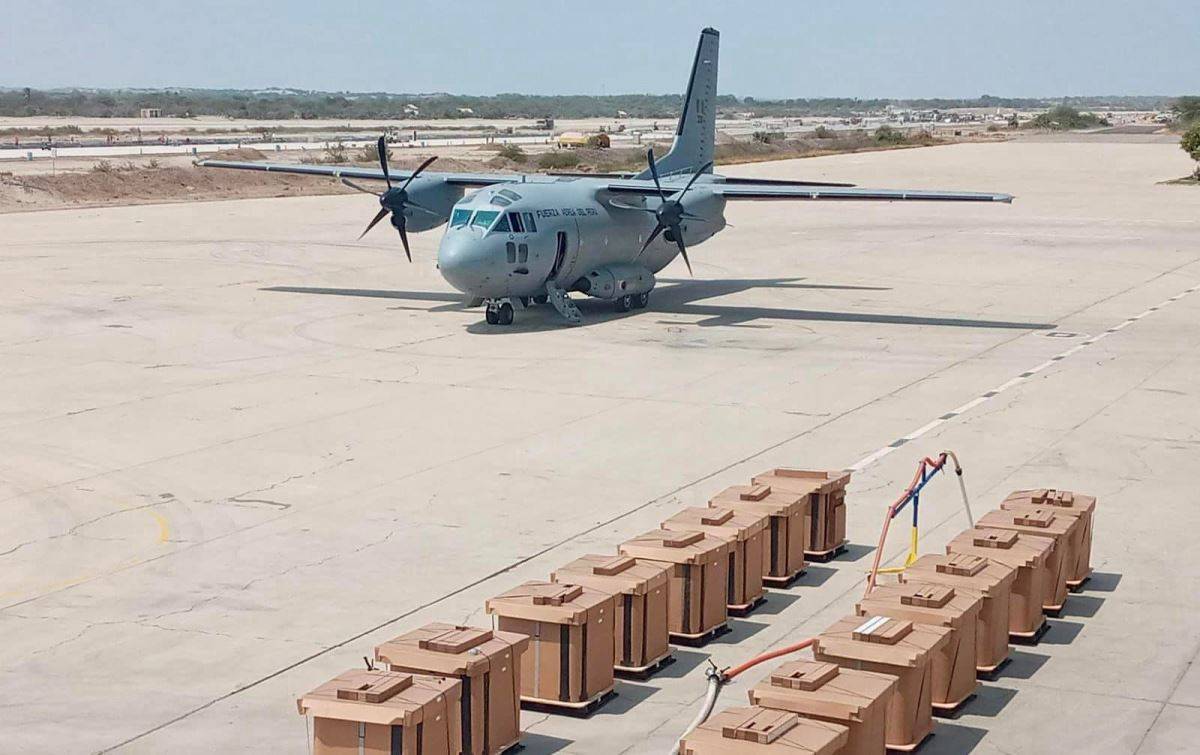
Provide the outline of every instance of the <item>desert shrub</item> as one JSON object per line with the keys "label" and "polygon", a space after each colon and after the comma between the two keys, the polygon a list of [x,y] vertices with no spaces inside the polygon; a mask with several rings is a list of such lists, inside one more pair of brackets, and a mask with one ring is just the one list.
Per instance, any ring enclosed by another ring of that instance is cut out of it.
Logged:
{"label": "desert shrub", "polygon": [[527,161],[527,156],[523,149],[518,145],[514,144],[503,144],[498,151],[498,156],[518,163],[523,163]]}
{"label": "desert shrub", "polygon": [[785,141],[785,133],[778,131],[755,131],[752,135],[753,141],[763,144],[773,144]]}
{"label": "desert shrub", "polygon": [[1198,162],[1194,175],[1200,180],[1200,122],[1197,122],[1183,134],[1180,145],[1183,150],[1188,153],[1190,157]]}
{"label": "desert shrub", "polygon": [[91,168],[92,172],[106,174],[110,174],[114,172],[114,168],[110,162],[103,160],[98,162]]}
{"label": "desert shrub", "polygon": [[818,139],[831,139],[836,138],[836,133],[831,129],[823,125],[819,125],[813,132],[814,137]]}
{"label": "desert shrub", "polygon": [[538,167],[544,169],[557,169],[572,168],[579,165],[580,159],[578,155],[570,151],[552,151],[540,155],[538,159]]}
{"label": "desert shrub", "polygon": [[904,133],[899,130],[887,125],[883,125],[874,131],[873,138],[877,144],[892,145],[901,144],[907,141]]}

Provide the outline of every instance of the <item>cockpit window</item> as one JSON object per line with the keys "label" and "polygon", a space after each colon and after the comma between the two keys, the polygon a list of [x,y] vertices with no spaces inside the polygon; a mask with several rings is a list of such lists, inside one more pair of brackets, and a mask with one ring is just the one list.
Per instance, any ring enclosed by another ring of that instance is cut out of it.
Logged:
{"label": "cockpit window", "polygon": [[508,212],[508,218],[512,232],[516,233],[520,233],[524,232],[524,227],[522,223],[522,215],[518,212]]}
{"label": "cockpit window", "polygon": [[508,189],[499,189],[497,194],[501,195],[513,201],[518,201],[521,199],[521,195],[520,195],[515,192]]}
{"label": "cockpit window", "polygon": [[525,230],[528,233],[536,233],[537,229],[534,219],[533,214],[529,212],[525,212],[523,215]]}
{"label": "cockpit window", "polygon": [[497,206],[503,207],[507,207],[512,203],[511,200],[499,194],[497,194],[490,199],[490,203]]}
{"label": "cockpit window", "polygon": [[474,216],[471,222],[471,227],[477,227],[485,229],[489,228],[493,222],[501,213],[497,211],[490,211],[480,210],[475,212]]}
{"label": "cockpit window", "polygon": [[512,231],[511,230],[508,216],[502,214],[499,221],[496,224],[492,230],[492,232],[508,233]]}
{"label": "cockpit window", "polygon": [[470,219],[472,211],[469,209],[455,209],[452,214],[450,225],[452,227],[462,227],[467,225]]}

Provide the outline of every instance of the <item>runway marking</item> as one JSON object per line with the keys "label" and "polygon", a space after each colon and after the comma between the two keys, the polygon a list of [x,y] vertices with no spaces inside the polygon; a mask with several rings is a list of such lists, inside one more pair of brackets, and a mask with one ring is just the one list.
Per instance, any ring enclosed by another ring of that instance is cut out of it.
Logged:
{"label": "runway marking", "polygon": [[157,523],[158,527],[158,542],[161,544],[167,543],[170,538],[170,529],[169,520],[162,514],[152,509],[148,509],[149,513],[153,516]]}
{"label": "runway marking", "polygon": [[1038,365],[1023,372],[955,409],[944,414],[913,431],[878,449],[846,469],[850,471],[860,471],[880,460],[898,448],[926,434],[930,431],[958,416],[984,403],[1007,390],[1023,383],[1038,373],[1066,359],[1072,355],[1114,333],[1118,332],[1132,324],[1193,293],[1200,290],[1200,283],[1147,309],[1047,360]]}

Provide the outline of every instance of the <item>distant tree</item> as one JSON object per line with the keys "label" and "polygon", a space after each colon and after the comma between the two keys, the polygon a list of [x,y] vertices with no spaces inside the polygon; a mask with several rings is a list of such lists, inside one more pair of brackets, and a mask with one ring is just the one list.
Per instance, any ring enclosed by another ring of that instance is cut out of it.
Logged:
{"label": "distant tree", "polygon": [[1068,130],[1090,128],[1109,124],[1106,120],[1092,113],[1083,113],[1072,107],[1065,105],[1059,105],[1035,117],[1030,123],[1031,127],[1059,130]]}
{"label": "distant tree", "polygon": [[1180,146],[1192,159],[1197,161],[1197,166],[1194,174],[1197,179],[1200,179],[1200,122],[1195,122],[1190,129],[1183,134]]}
{"label": "distant tree", "polygon": [[1200,96],[1184,96],[1176,99],[1172,104],[1172,110],[1182,124],[1189,124],[1200,120]]}
{"label": "distant tree", "polygon": [[899,130],[887,125],[881,125],[874,133],[873,138],[877,143],[891,145],[900,144],[905,141],[905,134]]}

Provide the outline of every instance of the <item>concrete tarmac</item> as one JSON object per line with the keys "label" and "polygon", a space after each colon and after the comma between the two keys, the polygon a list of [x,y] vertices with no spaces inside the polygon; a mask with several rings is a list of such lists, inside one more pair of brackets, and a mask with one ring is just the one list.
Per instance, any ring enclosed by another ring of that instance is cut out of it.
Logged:
{"label": "concrete tarmac", "polygon": [[[487,624],[483,600],[588,552],[610,553],[616,544],[768,466],[857,467],[849,497],[850,553],[809,573],[706,649],[678,649],[676,665],[645,683],[618,683],[618,696],[589,721],[524,713],[526,753],[666,753],[696,710],[709,660],[722,667],[819,631],[854,608],[886,505],[904,488],[920,455],[958,451],[977,515],[1019,486],[1067,487],[1099,495],[1093,578],[1037,647],[1015,649],[1013,664],[927,742],[922,753],[1190,752],[1200,732],[1200,568],[1193,557],[1200,517],[1195,488],[1200,437],[1200,191],[1155,182],[1187,174],[1191,164],[1175,145],[1082,139],[1077,142],[972,144],[741,166],[731,174],[857,181],[861,185],[1007,191],[1014,205],[795,203],[730,203],[728,231],[692,251],[695,280],[676,262],[644,311],[620,316],[598,302],[584,302],[585,326],[564,328],[550,311],[521,312],[513,328],[486,327],[480,310],[464,310],[433,267],[439,232],[416,235],[411,267],[386,227],[352,241],[376,209],[368,197],[310,197],[0,215],[0,269],[8,285],[0,309],[0,746],[6,752],[306,752],[306,725],[293,700],[400,632],[432,620]],[[953,481],[937,479],[922,498],[922,551],[934,552],[966,525]],[[773,668],[767,663],[725,689],[720,706],[743,704],[748,686]],[[897,564],[907,547],[903,533],[887,543],[885,558]]]}

